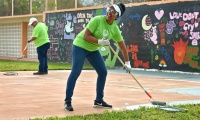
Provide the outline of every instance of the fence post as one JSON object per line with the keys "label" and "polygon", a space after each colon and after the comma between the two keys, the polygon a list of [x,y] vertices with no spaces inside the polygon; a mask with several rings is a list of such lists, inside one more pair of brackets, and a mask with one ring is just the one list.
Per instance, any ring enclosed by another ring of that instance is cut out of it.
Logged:
{"label": "fence post", "polygon": [[30,4],[29,2],[30,6],[30,14],[32,14],[32,0],[29,0]]}

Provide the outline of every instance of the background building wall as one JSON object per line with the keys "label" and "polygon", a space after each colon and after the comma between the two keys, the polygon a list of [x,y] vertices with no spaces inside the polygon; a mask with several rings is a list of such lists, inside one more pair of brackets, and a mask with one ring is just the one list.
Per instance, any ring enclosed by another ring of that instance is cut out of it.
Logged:
{"label": "background building wall", "polygon": [[[42,18],[43,18],[43,14],[33,14],[31,15],[26,15],[14,16],[0,17],[0,56],[5,57],[14,57],[16,58],[21,56],[22,51],[27,43],[28,39],[32,38],[31,37],[33,28],[30,26],[28,26],[28,22],[31,17],[36,17],[39,21],[43,21]],[[33,43],[29,43],[27,49],[27,58],[37,58],[36,48],[34,44]],[[26,22],[27,32],[26,30],[23,34],[22,29],[23,29],[22,24],[24,22]],[[23,35],[27,35],[27,39],[23,39],[22,36]]]}
{"label": "background building wall", "polygon": [[21,23],[6,23],[4,24],[0,24],[0,56],[16,57],[19,56],[20,50],[20,42],[21,32],[20,34],[21,30]]}

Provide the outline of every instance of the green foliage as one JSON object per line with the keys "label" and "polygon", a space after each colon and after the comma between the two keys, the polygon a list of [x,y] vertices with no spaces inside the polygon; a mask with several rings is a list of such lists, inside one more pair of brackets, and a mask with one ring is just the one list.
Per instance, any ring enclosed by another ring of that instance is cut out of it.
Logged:
{"label": "green foliage", "polygon": [[30,9],[29,0],[14,0],[14,15],[20,15],[29,14],[30,13]]}
{"label": "green foliage", "polygon": [[74,8],[75,6],[75,1],[73,0],[67,0],[69,1],[65,0],[57,0],[57,8],[60,9]]}
{"label": "green foliage", "polygon": [[[106,110],[101,114],[93,114],[83,115],[67,116],[63,118],[59,117],[50,117],[45,119],[46,120],[199,120],[200,116],[200,104],[190,104],[186,105],[180,105],[176,107],[188,109],[188,111],[171,112],[158,109],[159,108],[150,108],[142,107],[136,110],[128,110],[114,111],[108,112],[110,111]],[[45,120],[44,119],[38,118],[35,119],[31,119],[34,120]]]}
{"label": "green foliage", "polygon": [[[63,9],[68,9],[75,8],[75,0],[57,0],[57,8],[58,10]],[[81,4],[80,0],[77,0],[77,6],[78,8],[83,7],[82,2]]]}
{"label": "green foliage", "polygon": [[32,2],[32,12],[33,14],[42,13],[45,9],[45,0],[35,0],[33,1]]}
{"label": "green foliage", "polygon": [[[75,8],[75,0],[57,0],[57,4],[56,5],[55,0],[47,0],[47,11],[51,10],[55,10],[55,8],[56,6],[58,10],[60,9],[64,9]],[[30,0],[14,0],[14,4],[13,11],[14,11],[13,15],[19,15],[30,14]],[[0,16],[11,16],[12,14],[12,0],[0,0]],[[46,10],[46,0],[32,0],[32,13],[35,14],[41,13]],[[77,0],[78,1],[77,5],[79,6],[77,7],[82,7],[83,5]]]}
{"label": "green foliage", "polygon": [[0,16],[8,16],[12,15],[12,0],[0,0]]}
{"label": "green foliage", "polygon": [[[56,3],[55,4],[55,0],[36,0],[32,0],[32,13],[35,14],[41,13],[46,10],[48,11],[58,9],[56,10],[67,9],[75,8],[75,0],[56,0],[58,2]],[[30,14],[30,0],[13,0],[14,2],[14,11],[13,15],[19,15]],[[0,16],[11,16],[12,14],[12,0],[0,0]],[[94,1],[89,3],[88,0],[77,0],[77,7],[80,8],[86,6],[98,6],[107,5],[111,3],[111,0],[106,1],[104,0],[92,0]],[[141,2],[150,1],[148,0],[113,0],[114,3],[118,3],[121,2],[125,4],[132,2]],[[46,8],[46,1],[48,6]]]}
{"label": "green foliage", "polygon": [[48,0],[48,4],[47,11],[51,10],[55,10],[55,8],[57,5],[55,2],[55,0]]}

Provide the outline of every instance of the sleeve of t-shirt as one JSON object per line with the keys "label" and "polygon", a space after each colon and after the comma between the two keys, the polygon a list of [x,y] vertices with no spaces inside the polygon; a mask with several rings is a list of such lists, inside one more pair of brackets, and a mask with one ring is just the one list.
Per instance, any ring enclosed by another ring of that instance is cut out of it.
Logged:
{"label": "sleeve of t-shirt", "polygon": [[93,33],[95,31],[99,24],[99,20],[98,17],[94,17],[94,19],[93,17],[87,25],[86,28],[88,28],[90,31],[91,32]]}
{"label": "sleeve of t-shirt", "polygon": [[36,37],[36,39],[39,35],[40,28],[39,30],[38,27],[35,27],[33,30],[32,37]]}
{"label": "sleeve of t-shirt", "polygon": [[114,37],[113,35],[113,40],[117,42],[125,41],[123,39],[123,35],[122,37],[121,32],[118,26],[116,26],[115,33]]}
{"label": "sleeve of t-shirt", "polygon": [[44,25],[46,26],[46,31],[48,31],[48,26]]}

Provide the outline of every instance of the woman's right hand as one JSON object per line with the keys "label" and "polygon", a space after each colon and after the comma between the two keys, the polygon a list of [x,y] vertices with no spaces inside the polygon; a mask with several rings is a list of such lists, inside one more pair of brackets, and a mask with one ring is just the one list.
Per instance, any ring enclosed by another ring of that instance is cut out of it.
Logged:
{"label": "woman's right hand", "polygon": [[110,45],[110,43],[108,39],[98,39],[98,44],[104,45],[108,45],[106,46]]}

